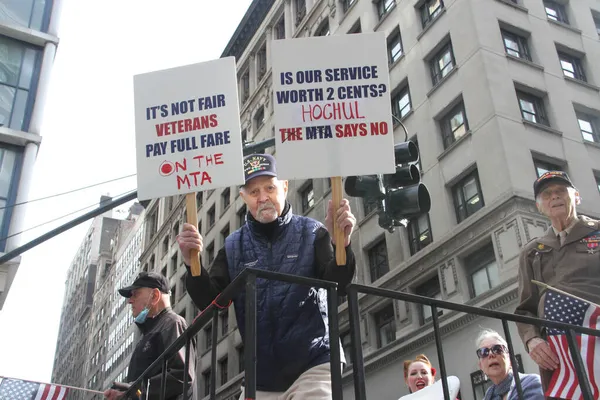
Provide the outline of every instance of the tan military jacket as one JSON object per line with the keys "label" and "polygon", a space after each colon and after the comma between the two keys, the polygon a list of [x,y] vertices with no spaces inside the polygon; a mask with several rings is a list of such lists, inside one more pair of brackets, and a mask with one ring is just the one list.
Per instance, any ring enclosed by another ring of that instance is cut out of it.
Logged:
{"label": "tan military jacket", "polygon": [[[531,280],[537,280],[600,305],[600,221],[583,216],[579,216],[579,221],[573,228],[566,238],[565,244],[561,247],[559,240],[550,226],[545,235],[529,242],[521,251],[518,279],[519,304],[515,310],[515,314],[544,318],[544,293]],[[520,336],[526,346],[528,341],[535,337],[542,337],[540,329],[534,326],[525,324],[517,324]]]}

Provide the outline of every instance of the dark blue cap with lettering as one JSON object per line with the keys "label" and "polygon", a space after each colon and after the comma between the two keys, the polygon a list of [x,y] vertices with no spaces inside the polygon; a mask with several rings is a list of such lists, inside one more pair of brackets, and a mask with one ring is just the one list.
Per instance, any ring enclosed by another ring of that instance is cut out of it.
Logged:
{"label": "dark blue cap with lettering", "polygon": [[268,154],[253,154],[245,157],[243,162],[244,168],[245,183],[247,183],[250,179],[261,176],[268,176],[275,177],[277,176],[276,169],[276,162],[274,157]]}

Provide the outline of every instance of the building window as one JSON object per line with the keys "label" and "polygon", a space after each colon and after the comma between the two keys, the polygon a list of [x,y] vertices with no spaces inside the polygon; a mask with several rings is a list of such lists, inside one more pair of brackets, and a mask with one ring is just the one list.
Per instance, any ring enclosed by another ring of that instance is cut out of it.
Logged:
{"label": "building window", "polygon": [[348,366],[353,363],[352,362],[351,341],[351,337],[350,332],[347,332],[340,334],[340,339],[345,357],[346,361],[346,366]]}
{"label": "building window", "polygon": [[238,226],[241,227],[246,223],[247,206],[244,204],[237,214],[238,218]]}
{"label": "building window", "polygon": [[527,41],[527,38],[508,31],[502,29],[501,32],[503,40],[505,51],[507,54],[518,58],[525,59],[531,61],[531,58]]}
{"label": "building window", "polygon": [[13,24],[30,28],[39,31],[45,31],[45,26],[50,13],[49,13],[52,3],[45,0],[14,0],[12,1],[2,1],[3,9],[0,15],[0,21],[4,23]]}
{"label": "building window", "polygon": [[240,373],[245,371],[245,365],[244,348],[243,343],[241,346],[237,348],[238,362],[238,370]]}
{"label": "building window", "polygon": [[222,210],[224,211],[229,207],[230,203],[230,188],[225,188],[222,192],[221,196],[222,200]]}
{"label": "building window", "polygon": [[546,116],[543,101],[541,98],[534,95],[517,90],[517,96],[522,116],[523,119],[530,122],[544,125],[549,126],[549,123]]}
{"label": "building window", "polygon": [[599,193],[600,191],[600,173],[598,173],[595,177],[596,182]]}
{"label": "building window", "polygon": [[495,257],[493,246],[489,244],[465,258],[465,266],[468,272],[470,281],[471,297],[472,298],[476,297],[488,291],[500,283],[498,267]]}
{"label": "building window", "polygon": [[315,202],[313,186],[312,180],[310,180],[310,182],[302,189],[300,193],[302,204],[302,212],[304,213],[314,206]]}
{"label": "building window", "polygon": [[225,357],[219,361],[220,379],[220,385],[223,385],[227,383],[228,379],[228,375],[227,371],[228,367],[228,359],[229,358]]}
{"label": "building window", "polygon": [[241,90],[240,89],[241,93],[242,104],[243,104],[248,100],[250,92],[250,82],[249,69],[246,69],[246,70],[242,75],[240,82]]}
{"label": "building window", "polygon": [[241,134],[242,141],[242,145],[245,145],[247,141],[247,129],[242,129]]}
{"label": "building window", "polygon": [[390,64],[395,63],[403,55],[403,51],[400,32],[399,28],[396,28],[388,38],[387,41],[388,59]]}
{"label": "building window", "polygon": [[170,262],[171,266],[171,270],[170,273],[169,278],[175,274],[177,270],[178,264],[178,253],[175,253],[171,258]]}
{"label": "building window", "polygon": [[[440,300],[442,299],[440,286],[439,277],[436,275],[415,289],[415,293],[419,295]],[[421,305],[421,324],[426,324],[432,320],[432,308],[428,305]],[[438,316],[443,313],[441,309],[438,309]]]}
{"label": "building window", "polygon": [[173,240],[176,240],[176,238],[179,233],[179,223],[175,223],[172,230]]}
{"label": "building window", "polygon": [[211,348],[212,346],[212,325],[209,325],[204,328],[205,346],[205,350],[207,350]]}
{"label": "building window", "polygon": [[452,45],[450,42],[446,45],[437,53],[435,55],[430,62],[430,65],[433,85],[435,86],[455,68],[455,61],[453,53]]}
{"label": "building window", "polygon": [[257,64],[258,69],[257,76],[257,81],[259,81],[263,78],[266,73],[267,67],[267,63],[266,44],[263,44],[263,45],[259,50],[257,54],[258,66]]}
{"label": "building window", "polygon": [[0,37],[0,65],[4,66],[0,74],[0,126],[2,126],[21,131],[28,130],[29,115],[33,106],[39,66],[40,50],[26,45],[21,42],[5,37]]}
{"label": "building window", "polygon": [[548,162],[536,160],[534,160],[534,165],[536,170],[536,174],[538,178],[544,174],[545,173],[551,171],[558,171],[562,170],[562,168],[554,164]]}
{"label": "building window", "polygon": [[222,229],[221,234],[221,242],[224,246],[226,238],[229,236],[230,232],[230,228],[229,223]]}
{"label": "building window", "polygon": [[574,79],[580,80],[585,82],[586,78],[582,64],[582,60],[579,58],[562,52],[558,52],[558,55],[564,76]]}
{"label": "building window", "polygon": [[203,202],[203,192],[197,192],[196,194],[196,198],[197,208],[200,208],[202,206]]}
{"label": "building window", "polygon": [[593,18],[595,25],[597,33],[600,37],[600,13],[593,12]]}
{"label": "building window", "polygon": [[164,255],[168,254],[169,250],[169,237],[170,236],[166,235],[163,240],[162,245],[162,249],[163,255]]}
{"label": "building window", "polygon": [[342,0],[342,9],[343,13],[346,13],[350,8],[357,0]]}
{"label": "building window", "polygon": [[410,219],[408,226],[411,255],[413,255],[428,245],[432,242],[432,236],[431,231],[429,214],[424,214],[417,218]]}
{"label": "building window", "polygon": [[216,221],[215,206],[214,204],[208,211],[207,213],[208,225],[209,229],[214,225]]}
{"label": "building window", "polygon": [[377,344],[378,348],[381,348],[392,342],[396,339],[396,330],[394,312],[393,304],[390,304],[374,314],[374,318],[377,332]]}
{"label": "building window", "polygon": [[255,114],[254,119],[255,127],[257,132],[262,128],[265,122],[265,117],[264,108],[262,105]]}
{"label": "building window", "polygon": [[385,238],[383,238],[379,241],[368,250],[369,268],[370,270],[371,282],[375,281],[384,275],[389,271],[389,264],[388,259],[387,248]]}
{"label": "building window", "polygon": [[577,113],[578,122],[580,131],[584,140],[586,141],[600,143],[600,139],[599,128],[600,124],[598,118],[593,116],[580,113]]}
{"label": "building window", "polygon": [[424,28],[431,24],[436,17],[440,14],[444,7],[444,4],[442,0],[426,0],[420,8],[421,17],[422,23],[422,27]]}
{"label": "building window", "polygon": [[228,310],[224,310],[220,315],[221,325],[221,335],[224,336],[228,333],[229,329],[228,318],[229,318],[228,314]]}
{"label": "building window", "polygon": [[484,206],[484,201],[478,176],[477,169],[464,178],[454,186],[452,190],[454,199],[457,221],[459,223],[466,219]]}
{"label": "building window", "polygon": [[363,198],[363,203],[364,215],[366,216],[378,209],[379,201],[378,199],[371,197],[365,197],[367,198]]}
{"label": "building window", "polygon": [[451,110],[442,118],[441,123],[444,147],[447,148],[453,143],[459,139],[467,133],[469,129],[464,103],[462,101]]}
{"label": "building window", "polygon": [[281,17],[279,21],[277,23],[274,28],[275,32],[275,38],[276,40],[285,39],[285,21],[284,17]]}
{"label": "building window", "polygon": [[361,24],[359,19],[352,27],[347,33],[350,34],[357,34],[362,32]]}
{"label": "building window", "polygon": [[212,263],[214,259],[214,241],[207,246],[206,250],[208,263],[209,265],[212,264]]}
{"label": "building window", "polygon": [[295,2],[296,16],[296,25],[298,25],[303,19],[306,15],[306,1],[304,0],[294,0]]}
{"label": "building window", "polygon": [[318,28],[315,32],[314,36],[329,36],[330,34],[329,21],[328,19],[325,19]]}
{"label": "building window", "polygon": [[406,85],[392,97],[392,111],[394,116],[400,120],[404,118],[412,109],[409,86]]}
{"label": "building window", "polygon": [[173,285],[170,289],[170,301],[172,305],[174,305],[176,300],[176,285]]}
{"label": "building window", "polygon": [[380,20],[391,10],[392,10],[396,3],[395,0],[379,0],[377,4],[378,15]]}
{"label": "building window", "polygon": [[550,20],[566,24],[570,23],[568,21],[565,4],[564,5],[552,0],[544,0],[543,2],[545,9],[547,17]]}
{"label": "building window", "polygon": [[202,374],[204,382],[204,395],[206,396],[210,395],[211,387],[211,370],[209,369],[205,371]]}
{"label": "building window", "polygon": [[[0,144],[0,232],[0,237],[5,238],[8,234],[13,208],[12,206],[15,201],[19,178],[22,154],[21,150],[16,147],[4,144]],[[0,251],[5,251],[6,239],[0,240]]]}

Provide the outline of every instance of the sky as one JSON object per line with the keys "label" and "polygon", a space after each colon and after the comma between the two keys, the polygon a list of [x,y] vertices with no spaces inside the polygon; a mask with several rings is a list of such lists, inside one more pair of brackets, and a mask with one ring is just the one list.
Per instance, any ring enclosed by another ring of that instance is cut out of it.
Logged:
{"label": "sky", "polygon": [[[36,199],[136,173],[133,95],[133,75],[219,58],[252,0],[108,0],[100,1],[63,0],[59,29],[60,42],[55,60],[42,127],[42,142],[35,165],[29,199]],[[88,221],[23,254],[21,264],[0,315],[0,376],[49,382],[51,378],[67,270],[90,225]],[[131,177],[71,194],[28,204],[24,225],[26,229],[89,206],[86,210],[24,233],[21,240],[23,244],[95,207],[102,195],[118,196],[136,188],[136,178]],[[125,218],[130,203],[118,208],[115,217]]]}

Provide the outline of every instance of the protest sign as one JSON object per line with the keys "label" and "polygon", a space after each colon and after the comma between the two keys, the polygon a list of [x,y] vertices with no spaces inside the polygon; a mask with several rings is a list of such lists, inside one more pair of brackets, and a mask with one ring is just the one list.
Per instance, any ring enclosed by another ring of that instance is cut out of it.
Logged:
{"label": "protest sign", "polygon": [[[138,199],[143,200],[186,193],[187,222],[198,226],[195,192],[222,187],[244,184],[242,145],[237,92],[236,65],[233,56],[212,61],[142,74],[134,76],[134,89]],[[192,273],[195,277],[200,274],[199,254],[192,252]]]}
{"label": "protest sign", "polygon": [[395,172],[393,128],[389,84],[389,70],[385,37],[383,33],[371,33],[273,41],[272,46],[275,134],[279,177],[285,179],[331,177]]}
{"label": "protest sign", "polygon": [[[395,172],[394,143],[389,84],[389,70],[385,35],[380,33],[338,35],[323,37],[273,41],[272,46],[272,70],[274,97],[275,137],[278,165],[278,177],[284,179],[317,178],[332,177],[332,200],[336,206],[341,202],[343,194],[341,176],[348,176]],[[335,225],[336,259],[338,265],[346,265],[345,248],[340,243],[345,235]]]}
{"label": "protest sign", "polygon": [[134,90],[137,166],[138,199],[143,200],[236,185],[244,184],[242,147],[235,61],[233,57],[221,59],[138,75],[134,76]]}

